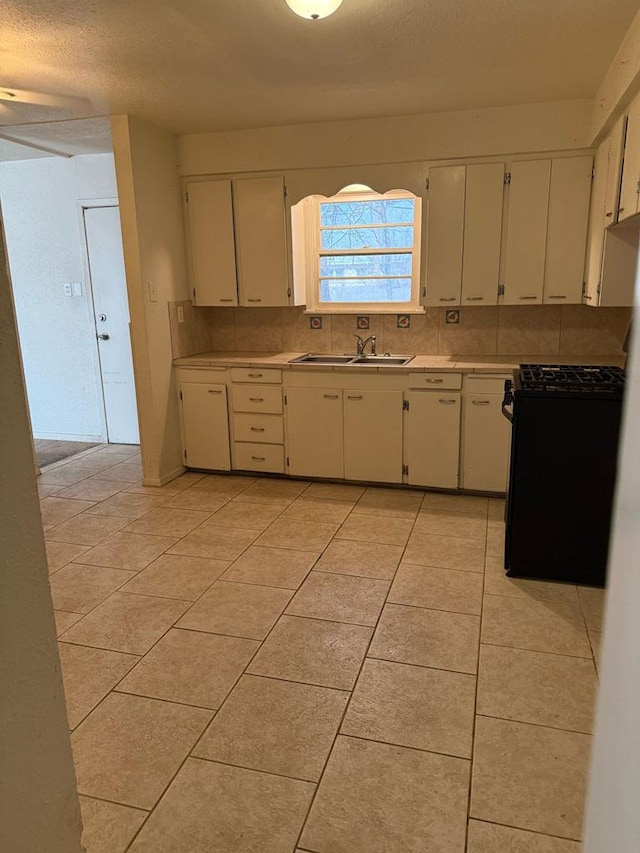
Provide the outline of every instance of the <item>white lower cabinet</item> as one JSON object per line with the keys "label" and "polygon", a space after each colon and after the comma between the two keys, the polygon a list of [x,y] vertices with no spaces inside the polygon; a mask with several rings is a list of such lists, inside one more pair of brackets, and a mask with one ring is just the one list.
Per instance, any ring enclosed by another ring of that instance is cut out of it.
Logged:
{"label": "white lower cabinet", "polygon": [[461,396],[459,391],[424,391],[418,390],[407,393],[408,410],[405,416],[405,464],[407,468],[407,480],[409,484],[454,489],[458,487],[459,464]]}
{"label": "white lower cabinet", "polygon": [[502,404],[503,394],[478,392],[463,394],[461,465],[460,487],[469,490],[503,492],[507,489],[511,430],[510,422],[502,415]]}
{"label": "white lower cabinet", "polygon": [[343,414],[343,393],[341,389],[301,387],[292,387],[287,389],[287,453],[289,461],[288,473],[292,475],[342,479],[344,475]]}
{"label": "white lower cabinet", "polygon": [[403,445],[403,390],[344,390],[344,466],[346,479],[396,483],[402,483]]}
{"label": "white lower cabinet", "polygon": [[182,411],[185,463],[191,468],[197,468],[219,470],[230,470],[230,446],[226,386],[222,385],[191,382],[183,382],[180,386],[180,394]]}

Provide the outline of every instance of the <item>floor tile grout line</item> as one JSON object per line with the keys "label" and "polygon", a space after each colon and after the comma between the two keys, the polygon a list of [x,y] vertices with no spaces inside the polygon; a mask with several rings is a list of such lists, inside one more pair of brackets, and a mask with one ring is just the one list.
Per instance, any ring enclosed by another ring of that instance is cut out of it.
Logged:
{"label": "floor tile grout line", "polygon": [[367,660],[370,647],[376,632],[387,601],[388,595],[391,590],[410,537],[416,522],[414,521],[404,544],[400,560],[391,579],[388,590],[379,612],[378,617],[372,631],[360,665],[351,689],[349,698],[345,706],[330,748],[314,793],[307,809],[294,849],[299,846],[323,780],[326,769],[330,761],[347,714],[362,671]]}
{"label": "floor tile grout line", "polygon": [[518,830],[522,832],[529,832],[534,835],[541,836],[545,838],[551,838],[563,841],[581,843],[582,839],[564,836],[555,835],[551,833],[547,833],[536,830],[525,828],[511,824],[498,823],[498,822],[483,818],[476,818],[474,817],[470,819],[481,823],[486,823],[495,826],[500,826],[505,828]]}
{"label": "floor tile grout line", "polygon": [[120,801],[110,799],[92,794],[83,794],[79,793],[79,796],[84,798],[96,800],[118,806],[140,811],[148,814],[152,811],[141,806],[134,806],[128,803],[124,803]]}
{"label": "floor tile grout line", "polygon": [[[477,716],[478,698],[480,679],[480,656],[482,641],[482,636],[484,609],[484,591],[486,584],[486,562],[488,554],[488,535],[485,541],[485,552],[483,564],[482,583],[481,609],[478,636],[478,642],[476,656],[476,671],[475,690],[473,708],[473,716],[471,730],[471,756],[469,768],[469,775],[465,829],[465,852],[468,848],[469,840],[469,824],[471,816],[471,808],[474,766]],[[487,515],[486,529],[488,534],[488,513]]]}
{"label": "floor tile grout line", "polygon": [[590,655],[581,655],[564,652],[556,652],[540,649],[533,649],[529,647],[510,645],[503,643],[489,642],[481,640],[481,645],[485,645],[500,648],[512,649],[520,651],[531,652],[558,656],[581,660],[594,660]]}
{"label": "floor tile grout line", "polygon": [[574,729],[558,726],[554,726],[523,720],[518,720],[491,714],[482,713],[484,714],[476,713],[475,717],[480,717],[490,719],[495,719],[510,723],[521,725],[529,725],[538,728],[548,729],[554,731],[561,731],[573,734],[582,735],[591,738],[593,733],[581,731]]}
{"label": "floor tile grout line", "polygon": [[444,756],[466,762],[471,764],[471,755],[467,756],[434,749],[430,749],[398,742],[379,739],[340,731],[339,736],[349,738],[355,740],[365,741],[367,743],[375,743],[414,751],[427,754]]}

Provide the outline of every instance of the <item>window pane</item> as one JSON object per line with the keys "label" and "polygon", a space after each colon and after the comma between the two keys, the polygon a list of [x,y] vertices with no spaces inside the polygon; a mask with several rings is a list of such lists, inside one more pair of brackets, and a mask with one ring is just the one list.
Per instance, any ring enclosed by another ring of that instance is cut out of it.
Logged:
{"label": "window pane", "polygon": [[414,231],[413,226],[403,226],[393,227],[370,227],[351,229],[321,230],[321,249],[337,249],[341,250],[371,248],[409,248],[413,247]]}
{"label": "window pane", "polygon": [[413,223],[415,199],[388,199],[378,198],[368,201],[352,201],[330,202],[320,204],[320,225],[325,226],[374,225],[388,223]]}
{"label": "window pane", "polygon": [[331,278],[335,277],[344,278],[370,276],[410,276],[412,271],[412,254],[357,255],[337,256],[320,256],[320,278]]}
{"label": "window pane", "polygon": [[387,302],[400,303],[411,302],[411,278],[398,278],[396,279],[358,280],[359,279],[320,281],[320,301],[324,303],[356,303],[360,302],[373,303],[383,303]]}

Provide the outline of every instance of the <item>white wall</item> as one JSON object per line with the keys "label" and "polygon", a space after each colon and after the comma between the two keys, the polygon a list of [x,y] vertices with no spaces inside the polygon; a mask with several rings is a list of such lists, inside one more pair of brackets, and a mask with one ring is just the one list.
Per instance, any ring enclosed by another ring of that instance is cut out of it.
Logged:
{"label": "white wall", "polygon": [[10,853],[80,853],[81,823],[58,653],[45,550],[35,480],[24,387],[0,221],[0,425],[0,756],[0,850]]}
{"label": "white wall", "polygon": [[[177,392],[173,371],[168,302],[188,299],[188,290],[181,192],[177,171],[176,136],[150,123],[128,116],[112,116],[112,131],[120,204],[120,210],[131,322],[132,343],[142,451],[144,483],[159,486],[183,471]],[[150,283],[155,295],[152,299]]]}
{"label": "white wall", "polygon": [[[99,367],[89,283],[84,260],[84,242],[78,200],[113,198],[117,196],[113,158],[111,153],[64,158],[48,158],[0,163],[0,198],[5,224],[8,251],[33,430],[36,437],[99,440],[105,436]],[[70,297],[63,295],[63,282],[83,282],[83,297]]]}
{"label": "white wall", "polygon": [[[605,617],[600,690],[598,701],[584,844],[584,853],[637,853],[640,849],[640,672],[640,446],[640,341],[636,340],[628,365],[622,443],[618,468],[618,478],[611,549],[609,557],[607,604]],[[639,282],[636,283],[635,334],[640,334]]]}
{"label": "white wall", "polygon": [[190,175],[248,171],[279,170],[359,164],[392,163],[495,155],[508,153],[558,151],[586,148],[591,146],[590,126],[592,100],[577,100],[400,117],[329,122],[226,132],[190,134],[179,136],[179,170],[181,175]]}

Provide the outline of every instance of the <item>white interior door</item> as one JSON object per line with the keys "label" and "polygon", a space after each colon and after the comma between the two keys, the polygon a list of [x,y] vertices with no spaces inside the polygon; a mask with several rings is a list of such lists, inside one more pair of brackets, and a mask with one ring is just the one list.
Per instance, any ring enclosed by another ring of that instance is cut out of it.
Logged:
{"label": "white interior door", "polygon": [[105,410],[108,442],[137,444],[139,440],[138,424],[129,325],[129,316],[119,215],[117,206],[88,208],[84,210],[85,231],[90,272]]}

